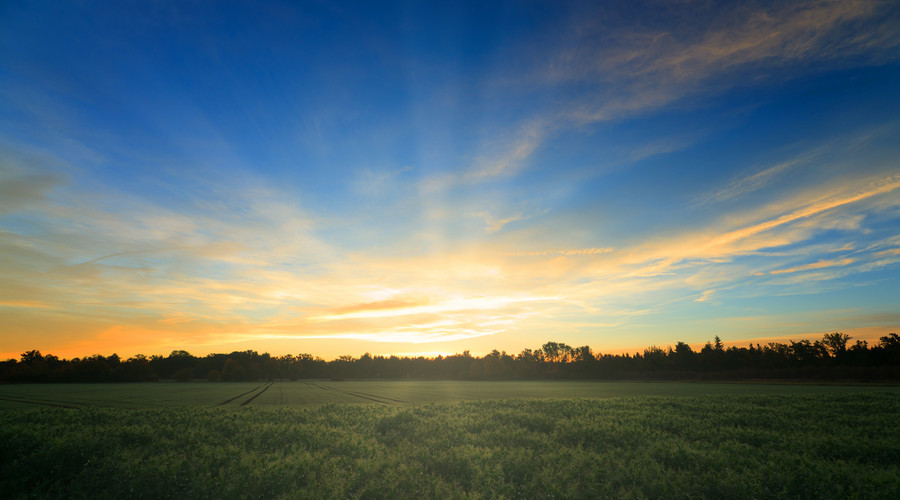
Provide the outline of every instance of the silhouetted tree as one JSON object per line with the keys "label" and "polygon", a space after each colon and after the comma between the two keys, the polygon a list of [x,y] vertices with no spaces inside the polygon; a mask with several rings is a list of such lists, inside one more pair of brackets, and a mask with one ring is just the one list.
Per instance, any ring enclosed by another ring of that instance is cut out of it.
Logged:
{"label": "silhouetted tree", "polygon": [[839,332],[833,332],[835,333],[824,334],[823,343],[832,357],[836,359],[840,359],[843,358],[847,350],[846,344],[851,338],[850,336]]}
{"label": "silhouetted tree", "polygon": [[121,364],[121,380],[127,382],[149,382],[158,380],[158,376],[154,373],[147,357],[142,354],[138,354],[127,360]]}
{"label": "silhouetted tree", "polygon": [[678,341],[674,350],[674,356],[677,369],[686,371],[691,370],[694,366],[694,360],[695,354],[689,345],[681,341]]}
{"label": "silhouetted tree", "polygon": [[874,348],[861,340],[847,348],[850,336],[834,331],[815,341],[805,340],[744,347],[730,346],[726,350],[718,336],[696,353],[686,342],[678,341],[673,348],[648,347],[642,354],[595,355],[588,346],[573,348],[561,342],[548,342],[536,350],[524,349],[517,356],[494,350],[482,357],[474,357],[470,352],[433,358],[364,355],[357,359],[347,354],[331,361],[305,354],[276,357],[250,350],[194,357],[185,351],[175,349],[168,357],[138,355],[123,361],[115,354],[106,357],[98,355],[67,360],[35,350],[23,352],[18,360],[0,361],[0,382],[127,382],[154,381],[161,377],[185,381],[205,372],[207,380],[237,381],[265,379],[332,378],[507,379],[572,378],[634,379],[720,378],[726,379],[775,378],[883,379],[900,380],[900,337],[895,332],[884,336]]}
{"label": "silhouetted tree", "polygon": [[895,366],[900,365],[900,336],[896,333],[889,333],[887,336],[880,337],[877,351],[874,353],[875,357],[879,359],[881,365],[891,365]]}
{"label": "silhouetted tree", "polygon": [[722,342],[718,335],[716,335],[714,339],[714,350],[717,351],[724,351],[724,347]]}
{"label": "silhouetted tree", "polygon": [[648,370],[653,371],[664,369],[666,366],[666,361],[667,355],[666,351],[655,345],[652,345],[645,349],[642,357],[644,364]]}

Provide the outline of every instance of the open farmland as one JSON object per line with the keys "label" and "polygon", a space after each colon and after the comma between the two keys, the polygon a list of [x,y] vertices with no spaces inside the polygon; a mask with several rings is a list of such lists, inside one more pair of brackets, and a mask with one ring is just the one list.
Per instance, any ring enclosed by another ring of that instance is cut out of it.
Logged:
{"label": "open farmland", "polygon": [[319,382],[240,384],[49,385],[0,387],[0,489],[6,498],[53,497],[82,498],[546,498],[897,498],[900,494],[900,392],[896,387],[726,384],[546,382]]}
{"label": "open farmland", "polygon": [[20,408],[50,406],[77,408],[90,406],[120,408],[272,406],[303,406],[329,404],[366,404],[411,405],[426,403],[518,398],[601,398],[639,396],[694,396],[724,394],[793,394],[844,393],[897,391],[897,387],[872,385],[848,386],[772,384],[683,383],[669,382],[519,381],[494,382],[476,381],[302,381],[298,382],[210,383],[205,382],[141,384],[40,384],[0,385],[0,408]]}

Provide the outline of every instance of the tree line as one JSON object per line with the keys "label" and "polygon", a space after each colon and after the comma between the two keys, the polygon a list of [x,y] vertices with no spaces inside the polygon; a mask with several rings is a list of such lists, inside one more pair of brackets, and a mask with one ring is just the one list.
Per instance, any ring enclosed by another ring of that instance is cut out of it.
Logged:
{"label": "tree line", "polygon": [[725,347],[718,336],[696,351],[682,341],[666,348],[651,346],[636,354],[595,354],[589,346],[573,347],[561,342],[548,342],[536,349],[526,349],[515,355],[495,350],[481,357],[473,356],[468,351],[450,356],[422,357],[374,356],[367,353],[357,358],[346,355],[330,361],[307,354],[275,356],[251,350],[197,357],[183,350],[172,351],[168,356],[137,355],[123,360],[117,355],[64,359],[35,350],[22,353],[20,359],[0,362],[0,383],[80,382],[153,382],[161,380],[189,381],[199,379],[218,382],[272,380],[323,379],[408,379],[508,380],[565,379],[642,380],[715,380],[772,379],[900,380],[900,336],[894,332],[881,337],[877,345],[870,346],[862,339],[850,345],[851,336],[835,331],[814,342],[808,340]]}

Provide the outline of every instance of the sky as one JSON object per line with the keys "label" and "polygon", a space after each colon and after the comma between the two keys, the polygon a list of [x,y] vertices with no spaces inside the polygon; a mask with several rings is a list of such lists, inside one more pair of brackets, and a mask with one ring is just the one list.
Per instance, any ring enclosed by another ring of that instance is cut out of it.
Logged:
{"label": "sky", "polygon": [[0,358],[15,358],[30,348],[60,356],[162,354],[181,348],[197,355],[251,349],[276,355],[310,353],[330,360],[340,355],[430,355],[501,350],[514,354],[553,340],[603,353],[633,352],[683,341],[698,347],[718,335],[728,346],[816,338],[837,330],[871,343],[900,326],[900,4],[875,0],[744,2],[674,0],[625,2],[442,2],[22,1],[0,2]]}

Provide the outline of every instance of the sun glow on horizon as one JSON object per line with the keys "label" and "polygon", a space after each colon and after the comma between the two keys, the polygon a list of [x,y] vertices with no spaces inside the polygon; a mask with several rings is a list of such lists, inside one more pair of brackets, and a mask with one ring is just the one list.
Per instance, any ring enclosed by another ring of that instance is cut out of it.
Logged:
{"label": "sun glow on horizon", "polygon": [[895,87],[900,75],[900,7],[886,1],[760,3],[739,7],[727,2],[659,4],[479,4],[476,16],[460,16],[474,5],[446,3],[419,10],[405,3],[355,4],[343,11],[277,0],[266,8],[240,4],[103,5],[15,3],[0,19],[0,93],[0,133],[0,353],[14,357],[29,349],[75,357],[99,353],[227,352],[244,349],[334,357],[372,352],[489,352],[494,349],[515,353],[553,339],[612,353],[681,341],[697,346],[715,336],[734,341],[857,331],[866,340],[900,329],[896,300],[900,277],[900,98]]}
{"label": "sun glow on horizon", "polygon": [[494,310],[517,304],[532,302],[557,301],[558,297],[495,297],[458,298],[446,300],[436,303],[389,308],[364,309],[331,315],[313,317],[309,319],[314,322],[364,318],[379,318],[457,312]]}

